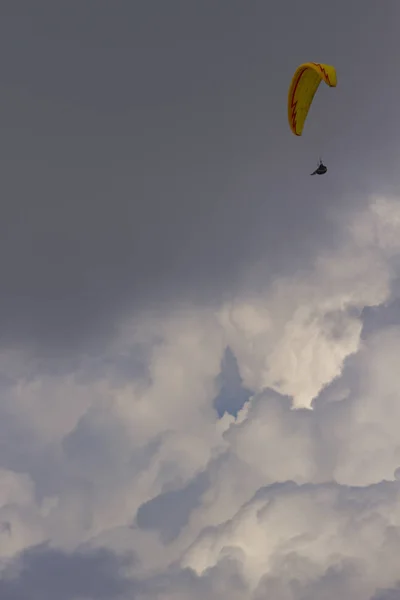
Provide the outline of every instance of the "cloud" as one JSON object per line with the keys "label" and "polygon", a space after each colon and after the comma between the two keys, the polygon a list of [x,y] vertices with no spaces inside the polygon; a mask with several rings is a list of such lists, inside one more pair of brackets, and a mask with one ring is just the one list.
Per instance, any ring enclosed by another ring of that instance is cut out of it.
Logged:
{"label": "cloud", "polygon": [[380,305],[389,298],[393,275],[391,262],[397,255],[400,248],[398,235],[399,209],[396,200],[377,198],[371,201],[369,210],[353,215],[341,237],[339,249],[332,253],[326,252],[319,255],[311,268],[304,268],[293,277],[276,279],[263,296],[238,299],[222,309],[222,321],[227,331],[228,341],[240,364],[240,373],[246,386],[254,390],[270,387],[294,398],[296,406],[309,406],[325,385],[340,374],[345,359],[359,348],[362,325],[359,316],[364,307]]}
{"label": "cloud", "polygon": [[[19,2],[2,9],[0,21],[2,116],[0,275],[0,598],[7,600],[137,600],[225,600],[393,599],[398,597],[399,497],[400,459],[398,361],[400,350],[399,286],[398,115],[398,2],[383,10],[377,2],[337,0],[328,7],[315,0],[293,5],[237,2],[159,4],[156,12],[150,3],[126,3],[115,10],[107,0],[96,0],[96,13],[87,2],[25,10]],[[335,63],[340,78],[337,90],[321,89],[304,137],[296,142],[287,128],[284,97],[292,74],[302,57]],[[307,176],[321,150],[330,171],[321,179]],[[281,39],[289,40],[280,54]]]}
{"label": "cloud", "polygon": [[[122,316],[151,307],[173,309],[183,299],[214,306],[235,293],[239,282],[257,262],[263,262],[264,278],[297,271],[320,247],[329,245],[338,233],[327,215],[327,207],[339,207],[345,214],[353,204],[363,205],[364,189],[381,189],[397,172],[397,80],[397,4],[364,12],[364,3],[349,4],[338,0],[328,9],[315,0],[308,0],[307,19],[301,7],[288,11],[284,4],[251,5],[244,15],[241,4],[233,1],[216,6],[184,5],[168,10],[160,6],[155,14],[145,2],[139,7],[126,2],[119,12],[111,10],[108,3],[98,0],[95,22],[89,7],[69,4],[56,12],[49,2],[43,10],[26,13],[23,6],[3,11],[0,30],[3,54],[9,57],[0,83],[3,102],[2,214],[0,244],[0,279],[3,292],[0,319],[3,346],[23,349],[74,364],[80,352],[94,352],[112,339]],[[323,45],[325,59],[335,63],[340,74],[337,93],[320,94],[300,147],[289,136],[285,111],[285,96],[292,73],[302,57],[317,57]],[[307,177],[322,145],[327,151],[328,176],[317,182]],[[291,41],[277,54],[283,34]],[[328,31],[319,27],[325,18],[331,23]],[[371,35],[383,42],[370,48]],[[371,72],[377,73],[376,85],[371,86]]]}
{"label": "cloud", "polygon": [[[395,474],[400,465],[400,448],[396,359],[400,351],[400,328],[374,328],[362,339],[363,308],[392,302],[397,274],[399,211],[395,198],[372,198],[363,210],[342,224],[340,243],[308,262],[296,276],[284,275],[257,288],[238,291],[235,298],[216,307],[201,307],[186,303],[177,310],[147,311],[122,322],[118,333],[101,354],[83,356],[73,372],[50,373],[18,351],[0,355],[0,372],[4,374],[0,413],[0,531],[4,597],[45,597],[55,593],[56,581],[44,571],[55,567],[70,580],[58,594],[93,597],[99,588],[91,588],[91,577],[104,570],[104,598],[229,598],[258,600],[268,594],[283,600],[297,600],[324,595],[329,599],[341,594],[364,599],[397,587],[396,548],[399,542],[399,485]],[[216,410],[223,394],[232,394],[234,410]]]}
{"label": "cloud", "polygon": [[341,569],[343,565],[355,563],[358,569],[364,591],[369,588],[368,593],[374,593],[376,586],[381,587],[394,582],[398,576],[395,548],[399,542],[400,530],[400,514],[397,508],[400,488],[397,483],[390,482],[377,484],[369,487],[348,487],[333,483],[314,485],[306,484],[302,486],[289,482],[260,489],[252,500],[244,505],[232,519],[202,533],[183,558],[183,564],[192,568],[199,574],[216,565],[223,556],[240,556],[240,560],[249,589],[255,591],[260,584],[265,588],[265,582],[271,576],[289,588],[293,586],[294,580],[299,588],[311,588],[330,572]]}
{"label": "cloud", "polygon": [[80,598],[97,598],[101,600],[112,600],[122,598],[127,591],[134,592],[133,583],[123,576],[123,570],[130,562],[130,557],[117,557],[106,549],[98,550],[94,552],[77,551],[73,554],[51,549],[44,544],[27,550],[20,555],[16,563],[3,569],[0,585],[0,595],[5,600],[48,600],[56,598],[60,600],[68,600]]}
{"label": "cloud", "polygon": [[145,529],[154,529],[159,532],[163,541],[168,542],[172,540],[178,536],[183,526],[187,524],[189,516],[194,509],[199,506],[201,497],[208,486],[208,482],[206,473],[202,472],[180,490],[173,490],[164,492],[140,506],[137,512],[137,523],[140,528]]}

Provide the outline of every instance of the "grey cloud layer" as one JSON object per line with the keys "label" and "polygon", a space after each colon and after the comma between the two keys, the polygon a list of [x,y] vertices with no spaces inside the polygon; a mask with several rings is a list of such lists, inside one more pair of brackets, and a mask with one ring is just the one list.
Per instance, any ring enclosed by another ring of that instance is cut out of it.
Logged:
{"label": "grey cloud layer", "polygon": [[[333,7],[309,0],[297,6],[283,2],[246,6],[240,2],[200,3],[117,3],[98,2],[66,2],[55,10],[52,2],[24,3],[1,9],[0,49],[6,58],[1,77],[2,127],[0,178],[2,185],[2,211],[0,245],[0,280],[2,284],[1,328],[4,342],[35,342],[63,349],[83,343],[96,345],[112,332],[113,323],[120,314],[151,304],[157,306],[185,297],[197,302],[214,301],[233,290],[254,261],[262,260],[268,275],[282,269],[295,270],[318,243],[333,241],[333,223],[326,224],[327,205],[348,202],[348,195],[369,185],[370,177],[384,183],[397,163],[392,141],[397,133],[396,54],[398,4],[388,1],[383,8],[375,2],[336,2]],[[311,57],[336,63],[340,84],[333,97],[324,91],[314,109],[314,123],[302,142],[291,137],[286,122],[286,94],[291,75],[298,62]],[[323,185],[306,177],[322,147],[332,170]]]}

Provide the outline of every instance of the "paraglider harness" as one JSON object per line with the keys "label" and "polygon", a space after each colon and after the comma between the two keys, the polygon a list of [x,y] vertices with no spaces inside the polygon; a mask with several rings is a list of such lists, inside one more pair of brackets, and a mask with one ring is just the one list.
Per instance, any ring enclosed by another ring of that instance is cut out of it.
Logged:
{"label": "paraglider harness", "polygon": [[323,163],[321,159],[319,160],[319,164],[316,170],[312,173],[310,174],[313,175],[317,174],[320,175],[324,174],[327,172],[327,168]]}

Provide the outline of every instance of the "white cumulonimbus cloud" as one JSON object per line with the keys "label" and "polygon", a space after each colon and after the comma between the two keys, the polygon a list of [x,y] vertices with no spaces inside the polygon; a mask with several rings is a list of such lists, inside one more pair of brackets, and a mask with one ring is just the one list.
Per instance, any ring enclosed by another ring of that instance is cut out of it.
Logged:
{"label": "white cumulonimbus cloud", "polygon": [[[390,302],[398,271],[397,258],[400,247],[400,209],[396,200],[375,198],[343,226],[338,248],[323,252],[297,276],[279,278],[256,295],[251,289],[239,290],[235,300],[216,309],[188,307],[173,314],[146,314],[122,324],[120,333],[101,358],[84,358],[78,371],[68,375],[24,375],[25,357],[1,356],[0,371],[7,378],[0,403],[0,555],[7,566],[24,550],[48,542],[50,549],[68,552],[106,547],[116,553],[133,552],[134,558],[128,571],[138,598],[270,598],[286,600],[343,595],[365,599],[395,588],[398,577],[397,549],[400,535],[399,490],[396,473],[400,464],[400,403],[396,369],[400,346],[400,330],[395,327],[362,338],[362,309]],[[233,351],[241,378],[251,397],[237,415],[218,416],[213,403],[218,394],[221,363],[227,346]]]}

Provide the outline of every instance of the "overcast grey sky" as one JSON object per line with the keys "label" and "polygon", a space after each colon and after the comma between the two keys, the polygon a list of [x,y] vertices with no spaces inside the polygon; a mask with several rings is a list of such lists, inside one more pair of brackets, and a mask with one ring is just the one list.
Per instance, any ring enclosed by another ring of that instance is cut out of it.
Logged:
{"label": "overcast grey sky", "polygon": [[[17,0],[0,4],[0,212],[0,600],[178,600],[304,600],[309,598],[379,600],[398,598],[400,523],[400,403],[397,371],[400,341],[399,67],[399,0],[145,0]],[[292,135],[287,122],[287,92],[295,68],[305,60],[329,63],[337,68],[338,88],[320,87],[301,138]],[[310,177],[321,152],[329,170],[324,177]]]}
{"label": "overcast grey sky", "polygon": [[[260,259],[271,269],[295,269],[312,246],[332,234],[332,224],[324,222],[329,205],[347,202],[372,185],[390,184],[397,170],[398,108],[398,3],[393,1],[314,2],[196,1],[140,2],[99,0],[39,1],[7,3],[1,7],[0,48],[2,55],[0,168],[2,219],[0,274],[2,285],[1,327],[3,340],[69,347],[108,333],[119,313],[188,296],[194,301],[214,301],[230,291],[250,263]],[[308,59],[336,64],[339,84],[336,90],[321,89],[304,135],[299,141],[290,134],[286,118],[287,88],[295,67]],[[330,173],[319,181],[307,178],[322,148]]]}

